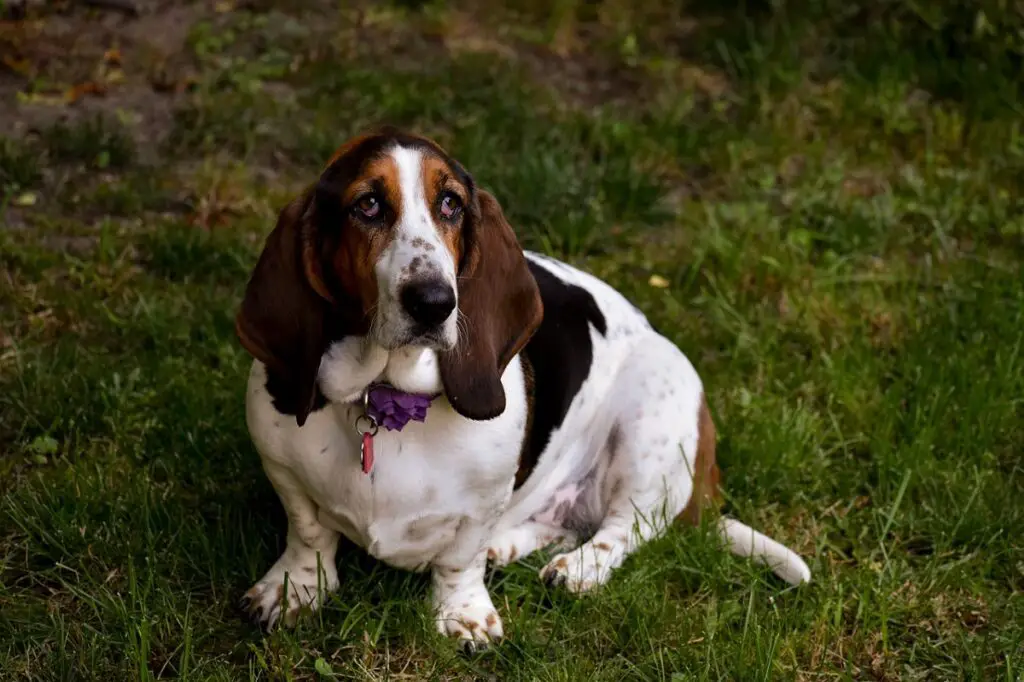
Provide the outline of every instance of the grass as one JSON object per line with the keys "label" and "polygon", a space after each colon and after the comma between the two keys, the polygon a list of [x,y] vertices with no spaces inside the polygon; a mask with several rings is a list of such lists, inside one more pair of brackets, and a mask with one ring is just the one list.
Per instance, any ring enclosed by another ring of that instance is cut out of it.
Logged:
{"label": "grass", "polygon": [[[1024,158],[1016,48],[1002,15],[987,14],[999,40],[963,35],[957,10],[920,17],[888,3],[761,5],[632,11],[628,3],[561,3],[549,12],[523,0],[515,17],[456,3],[369,5],[353,10],[269,2],[197,18],[184,51],[198,75],[165,136],[131,126],[130,117],[79,117],[0,144],[0,185],[5,227],[0,235],[0,678],[35,680],[438,679],[927,679],[1020,680],[1024,674],[1024,272],[1024,214],[1020,189]],[[502,201],[523,242],[583,266],[616,285],[691,357],[704,378],[718,427],[728,511],[796,548],[809,559],[815,582],[796,591],[721,550],[708,529],[678,529],[635,554],[603,592],[581,601],[539,584],[540,555],[489,578],[509,640],[482,657],[466,660],[432,631],[424,578],[392,570],[351,549],[340,557],[343,584],[322,612],[296,630],[264,636],[242,620],[234,605],[282,549],[284,519],[244,428],[243,387],[250,360],[234,338],[233,318],[246,278],[277,210],[345,137],[380,121],[397,123],[438,138]]]}

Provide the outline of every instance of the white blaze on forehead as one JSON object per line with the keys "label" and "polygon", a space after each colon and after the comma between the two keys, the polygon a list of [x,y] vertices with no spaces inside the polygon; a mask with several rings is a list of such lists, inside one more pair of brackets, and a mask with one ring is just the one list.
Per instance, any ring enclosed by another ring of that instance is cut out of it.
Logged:
{"label": "white blaze on forehead", "polygon": [[[428,202],[423,169],[423,151],[418,149],[396,146],[389,152],[396,165],[401,202],[398,221],[394,227],[396,233],[390,248],[390,268],[394,270],[392,285],[413,276],[423,276],[432,271],[454,285],[455,277],[454,262],[439,233]],[[410,267],[415,259],[415,266]]]}
{"label": "white blaze on forehead", "polygon": [[408,227],[409,222],[421,225],[430,222],[430,216],[426,201],[425,188],[423,183],[422,164],[423,159],[421,150],[397,146],[390,151],[398,171],[398,182],[401,194],[402,205],[400,227]]}

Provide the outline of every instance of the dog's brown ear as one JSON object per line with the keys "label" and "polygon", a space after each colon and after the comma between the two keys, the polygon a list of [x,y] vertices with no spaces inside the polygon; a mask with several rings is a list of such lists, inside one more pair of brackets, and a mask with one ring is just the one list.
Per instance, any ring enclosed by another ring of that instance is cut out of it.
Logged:
{"label": "dog's brown ear", "polygon": [[329,297],[319,267],[312,205],[314,193],[310,190],[297,197],[281,211],[275,228],[268,237],[245,291],[244,298],[236,318],[236,332],[246,350],[266,366],[269,379],[275,389],[275,405],[284,412],[293,413],[299,426],[303,425],[312,408],[316,395],[319,364],[327,343],[326,321],[329,310]]}
{"label": "dog's brown ear", "polygon": [[464,255],[458,278],[460,337],[455,349],[440,354],[440,373],[448,401],[458,413],[470,419],[487,420],[500,415],[505,409],[506,399],[500,378],[509,362],[524,346],[540,324],[543,317],[543,307],[538,287],[529,269],[521,248],[497,201],[489,192],[477,191],[468,216],[469,222],[464,233]]}

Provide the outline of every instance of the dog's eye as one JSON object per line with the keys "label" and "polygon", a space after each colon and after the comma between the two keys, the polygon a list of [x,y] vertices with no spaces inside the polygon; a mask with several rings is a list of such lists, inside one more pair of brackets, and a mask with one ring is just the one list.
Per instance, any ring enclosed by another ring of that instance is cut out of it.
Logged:
{"label": "dog's eye", "polygon": [[362,217],[370,219],[377,217],[380,213],[381,207],[380,203],[374,195],[367,195],[359,200],[356,204],[355,209]]}
{"label": "dog's eye", "polygon": [[446,193],[441,202],[440,207],[441,215],[445,218],[450,220],[455,218],[461,209],[461,203],[457,196],[451,193]]}

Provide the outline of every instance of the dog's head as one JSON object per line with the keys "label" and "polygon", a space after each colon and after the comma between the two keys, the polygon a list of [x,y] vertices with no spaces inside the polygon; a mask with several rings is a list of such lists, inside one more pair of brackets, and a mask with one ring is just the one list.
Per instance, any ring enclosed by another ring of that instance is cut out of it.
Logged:
{"label": "dog's head", "polygon": [[389,128],[348,141],[335,153],[317,182],[283,209],[249,281],[235,327],[244,347],[267,368],[294,407],[298,424],[302,426],[313,404],[321,356],[329,344],[347,335],[364,335],[388,350],[413,345],[437,350],[446,395],[453,408],[468,419],[490,419],[504,412],[505,398],[500,379],[506,367],[535,331],[543,315],[539,292],[515,236],[494,196],[476,187],[470,175],[432,141]]}

